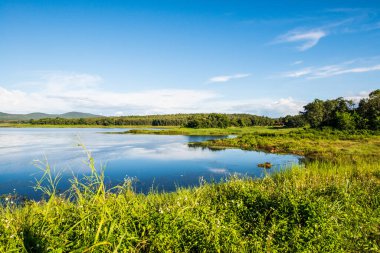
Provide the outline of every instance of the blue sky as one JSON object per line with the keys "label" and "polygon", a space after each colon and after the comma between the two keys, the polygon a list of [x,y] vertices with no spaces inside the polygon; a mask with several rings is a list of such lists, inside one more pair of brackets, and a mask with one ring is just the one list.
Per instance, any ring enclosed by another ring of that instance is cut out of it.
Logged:
{"label": "blue sky", "polygon": [[190,1],[39,1],[1,0],[0,5],[0,111],[12,113],[24,113],[38,111],[50,113],[60,113],[74,110],[109,115],[204,112],[251,113],[260,115],[279,116],[297,113],[307,103],[316,98],[327,99],[341,96],[356,100],[366,96],[371,91],[380,87],[380,1]]}

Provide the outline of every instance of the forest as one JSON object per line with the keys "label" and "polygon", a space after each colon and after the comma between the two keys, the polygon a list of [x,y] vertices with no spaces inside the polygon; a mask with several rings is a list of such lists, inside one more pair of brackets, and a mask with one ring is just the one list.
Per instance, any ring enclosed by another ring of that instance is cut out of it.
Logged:
{"label": "forest", "polygon": [[282,126],[290,128],[303,127],[307,126],[320,129],[326,127],[342,130],[353,130],[357,129],[380,130],[380,88],[371,92],[368,98],[363,98],[356,104],[351,100],[340,97],[335,99],[325,100],[317,99],[305,105],[303,110],[297,115],[288,115],[284,117],[273,118],[248,114],[199,113],[197,114],[179,114],[157,115],[135,116],[105,117],[75,118],[70,119],[61,117],[24,120],[15,122],[20,124],[43,125],[81,125],[104,126],[174,126],[192,128],[216,128],[239,127],[262,126]]}

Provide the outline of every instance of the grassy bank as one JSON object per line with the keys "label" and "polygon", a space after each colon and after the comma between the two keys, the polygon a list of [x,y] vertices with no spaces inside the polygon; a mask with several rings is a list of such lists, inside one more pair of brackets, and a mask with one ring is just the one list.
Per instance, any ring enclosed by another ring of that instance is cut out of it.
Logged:
{"label": "grassy bank", "polygon": [[134,129],[123,132],[120,134],[147,134],[170,135],[212,135],[216,136],[233,135],[238,135],[234,138],[212,140],[199,143],[190,143],[189,145],[195,147],[202,147],[215,149],[234,148],[238,148],[248,150],[258,150],[273,153],[282,153],[295,154],[315,158],[336,159],[339,157],[346,159],[354,156],[373,157],[380,158],[380,137],[379,132],[369,131],[342,131],[327,129],[323,131],[319,130],[296,128],[256,127],[231,127],[223,129],[219,128],[207,128],[203,129],[183,128],[173,127],[175,128],[161,130],[143,129]]}
{"label": "grassy bank", "polygon": [[[206,147],[236,147],[248,149],[263,149],[269,152],[295,153],[327,158],[306,164],[306,168],[297,166],[261,179],[243,178],[234,176],[216,184],[204,183],[201,179],[199,187],[182,189],[172,193],[150,193],[146,195],[134,193],[131,181],[126,181],[124,185],[108,191],[103,183],[103,176],[95,171],[93,159],[89,158],[89,167],[92,173],[85,181],[72,180],[72,188],[64,195],[54,195],[54,184],[49,188],[39,188],[47,193],[46,201],[31,201],[17,206],[11,196],[1,199],[0,218],[0,252],[380,252],[380,142],[378,133],[361,131],[351,132],[254,128],[229,129],[185,130],[190,135],[210,133],[237,134],[238,138],[218,140],[197,144]],[[48,173],[43,180],[49,180]]]}
{"label": "grassy bank", "polygon": [[234,138],[214,140],[200,143],[190,143],[191,146],[205,147],[218,149],[225,148],[239,148],[249,150],[261,150],[273,153],[288,153],[306,156],[313,158],[319,158],[336,159],[340,157],[350,157],[359,156],[368,158],[373,157],[380,158],[380,134],[373,132],[362,132],[358,131],[350,132],[327,130],[321,131],[308,129],[306,130],[293,130],[289,132],[273,131],[244,133]]}
{"label": "grassy bank", "polygon": [[217,128],[202,128],[198,129],[194,128],[176,127],[173,127],[169,129],[160,130],[144,129],[134,129],[119,133],[122,134],[144,134],[165,135],[184,135],[193,136],[202,135],[206,136],[209,135],[213,136],[232,135],[239,135],[247,133],[287,133],[295,130],[293,129],[284,128],[278,127],[263,127],[257,126],[259,127],[239,127]]}
{"label": "grassy bank", "polygon": [[113,193],[105,190],[101,176],[94,174],[85,185],[74,180],[70,195],[71,201],[66,198],[52,195],[47,201],[27,203],[23,206],[14,206],[9,199],[3,201],[3,206],[0,210],[0,252],[165,252],[303,252],[378,252],[380,248],[380,163],[375,161],[357,160],[355,164],[350,163],[310,163],[306,169],[296,167],[261,180],[245,179],[233,177],[226,181],[218,184],[201,184],[198,188],[180,189],[173,193],[160,194],[152,192],[146,196],[134,193],[129,182]]}

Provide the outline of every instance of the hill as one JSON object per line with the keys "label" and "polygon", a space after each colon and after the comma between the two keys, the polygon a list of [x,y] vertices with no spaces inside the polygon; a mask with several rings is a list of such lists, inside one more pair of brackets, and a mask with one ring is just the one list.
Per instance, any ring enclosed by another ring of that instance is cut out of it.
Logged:
{"label": "hill", "polygon": [[32,119],[36,120],[46,118],[56,118],[56,117],[68,119],[86,118],[103,117],[103,116],[88,113],[76,112],[69,112],[62,114],[49,114],[37,112],[33,113],[25,114],[11,114],[0,112],[0,121],[5,121],[24,120],[28,120]]}

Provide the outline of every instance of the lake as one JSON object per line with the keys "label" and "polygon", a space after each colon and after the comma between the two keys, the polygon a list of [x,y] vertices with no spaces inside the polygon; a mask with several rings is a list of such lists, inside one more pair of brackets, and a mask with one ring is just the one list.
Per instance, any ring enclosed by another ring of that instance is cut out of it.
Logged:
{"label": "lake", "polygon": [[[63,171],[63,178],[59,187],[63,191],[69,187],[68,179],[73,175],[81,176],[90,172],[86,165],[86,155],[84,151],[78,144],[84,144],[92,154],[98,167],[105,166],[106,182],[111,186],[120,184],[127,178],[135,178],[135,188],[137,192],[147,193],[152,187],[160,191],[173,191],[179,186],[183,187],[199,185],[200,176],[207,181],[219,181],[220,179],[235,173],[255,177],[261,177],[267,173],[271,173],[287,167],[292,164],[298,164],[302,157],[291,155],[283,155],[252,151],[245,151],[237,149],[230,149],[215,151],[207,149],[188,147],[187,142],[208,140],[223,137],[207,136],[176,136],[154,135],[108,134],[104,132],[117,132],[129,130],[116,128],[108,129],[86,128],[0,128],[0,195],[15,192],[36,199],[40,198],[40,193],[33,190],[35,179],[40,177],[43,173],[34,165],[40,161],[48,161],[50,166]],[[271,162],[274,166],[270,169],[259,168],[257,164]]]}

